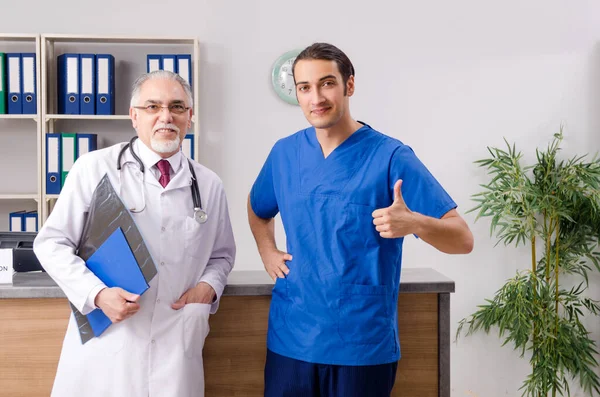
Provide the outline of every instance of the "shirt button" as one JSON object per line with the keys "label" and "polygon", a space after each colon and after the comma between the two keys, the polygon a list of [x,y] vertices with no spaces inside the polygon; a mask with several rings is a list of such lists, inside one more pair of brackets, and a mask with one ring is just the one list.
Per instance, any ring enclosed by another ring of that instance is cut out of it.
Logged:
{"label": "shirt button", "polygon": [[153,338],[151,341],[152,344],[155,344],[155,340]]}
{"label": "shirt button", "polygon": [[164,262],[159,263],[162,265],[160,266],[164,266]]}
{"label": "shirt button", "polygon": [[165,231],[165,227],[161,227],[161,230],[164,231]]}
{"label": "shirt button", "polygon": [[158,300],[155,302],[160,303],[160,299],[156,299]]}

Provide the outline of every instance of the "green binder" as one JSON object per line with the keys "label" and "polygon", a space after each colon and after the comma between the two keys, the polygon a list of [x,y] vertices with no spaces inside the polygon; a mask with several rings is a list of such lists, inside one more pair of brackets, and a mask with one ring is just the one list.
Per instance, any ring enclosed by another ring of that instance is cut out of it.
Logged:
{"label": "green binder", "polygon": [[77,157],[77,141],[75,133],[61,133],[61,146],[62,154],[61,152],[62,164],[62,180],[61,187],[64,186],[65,181],[67,177],[68,173],[72,167]]}
{"label": "green binder", "polygon": [[7,114],[7,103],[6,105],[7,97],[6,73],[6,60],[5,53],[0,52],[0,114]]}

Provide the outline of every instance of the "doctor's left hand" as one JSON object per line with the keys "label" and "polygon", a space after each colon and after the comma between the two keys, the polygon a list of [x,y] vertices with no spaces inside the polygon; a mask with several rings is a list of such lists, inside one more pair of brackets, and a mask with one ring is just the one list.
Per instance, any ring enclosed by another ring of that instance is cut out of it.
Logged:
{"label": "doctor's left hand", "polygon": [[381,237],[386,238],[399,238],[414,233],[415,223],[415,214],[409,209],[404,201],[401,191],[402,180],[398,180],[394,187],[394,201],[390,207],[375,210],[372,214],[374,224]]}
{"label": "doctor's left hand", "polygon": [[172,304],[172,308],[176,310],[183,308],[186,304],[193,303],[204,303],[209,304],[213,303],[216,293],[212,287],[208,283],[200,282],[194,287],[188,290],[181,296],[179,300]]}

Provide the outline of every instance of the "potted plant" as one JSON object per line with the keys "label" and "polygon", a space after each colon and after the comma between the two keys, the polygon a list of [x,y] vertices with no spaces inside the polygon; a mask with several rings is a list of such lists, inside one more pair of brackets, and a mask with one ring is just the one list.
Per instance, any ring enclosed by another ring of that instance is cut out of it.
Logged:
{"label": "potted plant", "polygon": [[[587,160],[587,156],[577,156],[570,159],[559,159],[560,146],[563,136],[561,128],[545,151],[536,150],[537,162],[529,166],[522,166],[522,154],[506,141],[507,149],[487,148],[492,157],[475,162],[481,167],[485,168],[491,180],[481,186],[483,191],[472,196],[478,205],[470,211],[477,211],[477,217],[491,217],[491,232],[505,245],[529,245],[531,249],[530,269],[519,272],[505,284],[473,314],[461,320],[456,334],[457,340],[465,326],[467,335],[482,330],[488,334],[494,327],[505,345],[511,345],[524,357],[529,357],[531,372],[524,381],[521,389],[526,396],[570,395],[569,383],[572,379],[580,383],[585,393],[600,392],[600,380],[596,370],[598,363],[595,357],[598,349],[580,319],[587,314],[597,315],[600,311],[599,303],[584,296],[588,286],[588,273],[594,269],[600,270],[600,160]],[[577,280],[573,288],[564,287],[566,275]]]}

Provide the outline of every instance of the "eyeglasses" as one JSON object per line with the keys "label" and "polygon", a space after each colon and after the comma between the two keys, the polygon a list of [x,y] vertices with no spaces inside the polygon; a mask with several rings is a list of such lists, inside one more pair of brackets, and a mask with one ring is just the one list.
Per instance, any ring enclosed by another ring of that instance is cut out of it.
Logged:
{"label": "eyeglasses", "polygon": [[187,107],[182,104],[173,104],[166,106],[160,106],[156,104],[150,104],[145,106],[133,106],[133,108],[140,109],[145,111],[150,114],[156,114],[162,111],[163,107],[164,108],[168,109],[170,113],[175,114],[183,114],[192,107]]}

